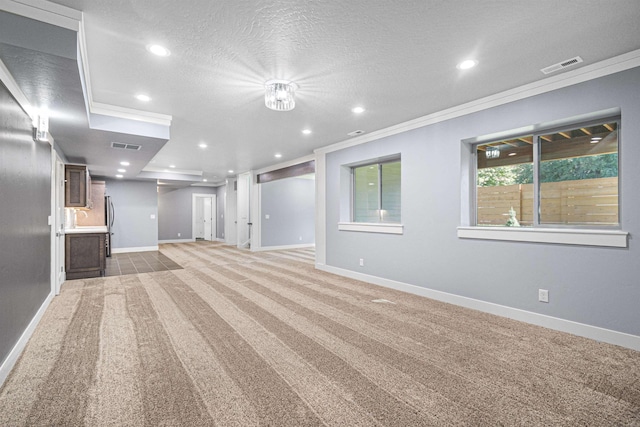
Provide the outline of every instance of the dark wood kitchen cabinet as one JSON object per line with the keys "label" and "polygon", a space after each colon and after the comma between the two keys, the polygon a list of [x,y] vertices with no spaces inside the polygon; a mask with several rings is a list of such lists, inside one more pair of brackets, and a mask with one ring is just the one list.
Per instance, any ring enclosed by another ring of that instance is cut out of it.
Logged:
{"label": "dark wood kitchen cabinet", "polygon": [[75,234],[66,234],[65,267],[67,279],[75,279],[104,276],[106,265],[106,253],[105,249],[106,237],[106,233],[77,233]]}
{"label": "dark wood kitchen cabinet", "polygon": [[91,184],[91,180],[89,172],[85,165],[73,165],[69,164],[65,166],[65,207],[86,208],[90,208],[91,196],[90,198]]}

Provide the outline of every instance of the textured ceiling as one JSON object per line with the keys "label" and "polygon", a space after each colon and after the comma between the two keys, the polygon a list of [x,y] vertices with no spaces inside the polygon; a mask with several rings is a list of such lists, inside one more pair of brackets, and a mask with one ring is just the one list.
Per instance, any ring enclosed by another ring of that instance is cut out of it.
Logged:
{"label": "textured ceiling", "polygon": [[[636,0],[495,1],[361,0],[342,1],[258,0],[236,1],[80,0],[57,0],[53,2],[83,11],[92,95],[96,102],[172,115],[171,138],[152,159],[148,167],[203,171],[203,176],[211,181],[223,181],[230,169],[240,172],[311,154],[313,149],[348,139],[347,133],[359,129],[370,132],[545,78],[540,69],[580,54],[584,66],[640,48],[640,2]],[[264,82],[273,78],[291,80],[299,84],[295,109],[290,112],[274,112],[263,106]],[[153,56],[144,49],[150,43],[160,43],[173,52],[167,59]],[[476,58],[480,63],[473,70],[459,71],[454,65],[466,58]],[[133,97],[140,92],[153,97],[150,103],[142,103]],[[354,105],[363,105],[367,112],[356,116],[350,111]],[[300,133],[305,127],[314,131],[309,136]],[[208,149],[197,148],[200,142],[208,143]],[[283,154],[281,161],[274,158],[275,152]]]}

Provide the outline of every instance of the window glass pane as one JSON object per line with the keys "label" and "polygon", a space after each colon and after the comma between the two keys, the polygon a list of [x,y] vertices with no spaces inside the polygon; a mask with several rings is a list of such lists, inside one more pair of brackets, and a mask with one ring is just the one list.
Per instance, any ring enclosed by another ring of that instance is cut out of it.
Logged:
{"label": "window glass pane", "polygon": [[600,225],[615,225],[619,224],[618,213],[618,141],[617,122],[612,122],[579,128],[540,136],[540,224]]}
{"label": "window glass pane", "polygon": [[480,226],[531,226],[533,222],[533,136],[526,136],[483,144],[476,147],[477,158],[476,193],[477,219],[476,224]]}
{"label": "window glass pane", "polygon": [[394,162],[392,163],[383,163],[381,166],[382,192],[381,209],[381,215],[380,222],[386,222],[397,223],[401,222],[401,162]]}
{"label": "window glass pane", "polygon": [[353,222],[379,222],[379,192],[378,164],[353,168],[354,180],[354,201]]}

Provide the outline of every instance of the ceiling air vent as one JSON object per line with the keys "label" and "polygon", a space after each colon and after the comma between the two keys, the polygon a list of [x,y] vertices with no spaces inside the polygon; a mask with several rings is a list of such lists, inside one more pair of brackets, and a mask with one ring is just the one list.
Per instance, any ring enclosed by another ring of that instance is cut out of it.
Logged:
{"label": "ceiling air vent", "polygon": [[350,136],[357,136],[365,133],[365,131],[363,130],[358,130],[351,132],[346,135]]}
{"label": "ceiling air vent", "polygon": [[116,142],[111,142],[111,147],[115,149],[119,149],[132,150],[137,151],[141,149],[141,145]]}
{"label": "ceiling air vent", "polygon": [[540,70],[545,74],[549,74],[560,70],[574,65],[583,62],[582,58],[578,56],[575,57],[556,64],[546,67]]}

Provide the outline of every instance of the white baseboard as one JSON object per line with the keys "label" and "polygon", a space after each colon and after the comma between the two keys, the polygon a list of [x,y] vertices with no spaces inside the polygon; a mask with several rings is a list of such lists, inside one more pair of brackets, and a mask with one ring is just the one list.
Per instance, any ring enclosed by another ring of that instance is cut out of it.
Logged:
{"label": "white baseboard", "polygon": [[193,239],[173,239],[169,240],[161,240],[157,243],[161,244],[178,243],[190,243],[196,241]]}
{"label": "white baseboard", "polygon": [[299,245],[295,245],[273,246],[265,246],[257,248],[251,248],[251,251],[256,252],[264,251],[281,250],[303,249],[307,248],[311,248],[315,247],[315,244],[300,244]]}
{"label": "white baseboard", "polygon": [[510,307],[448,293],[440,291],[360,273],[323,264],[316,263],[316,269],[369,283],[406,292],[444,302],[532,324],[567,333],[640,351],[640,336],[625,333],[571,321]]}
{"label": "white baseboard", "polygon": [[22,335],[0,367],[0,389],[1,387],[15,365],[18,359],[22,353],[27,343],[45,312],[54,297],[54,293],[50,292]]}
{"label": "white baseboard", "polygon": [[[176,243],[190,243],[195,242],[198,240],[191,238],[193,239],[177,239],[165,240],[161,240],[158,242],[159,244]],[[225,240],[220,238],[216,238],[211,241],[220,242],[225,242]]]}
{"label": "white baseboard", "polygon": [[158,251],[159,249],[160,248],[156,245],[157,246],[141,247],[117,248],[112,248],[112,253],[116,254],[121,253],[143,252],[152,251]]}

